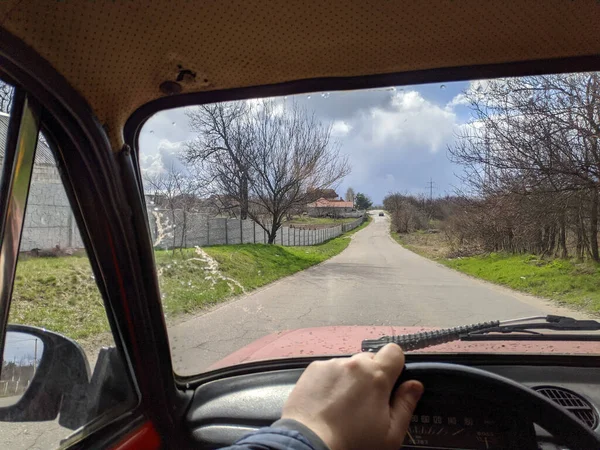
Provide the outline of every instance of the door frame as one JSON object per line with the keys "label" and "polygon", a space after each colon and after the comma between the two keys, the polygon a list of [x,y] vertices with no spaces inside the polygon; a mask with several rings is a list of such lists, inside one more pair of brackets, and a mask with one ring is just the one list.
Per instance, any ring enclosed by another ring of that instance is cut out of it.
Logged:
{"label": "door frame", "polygon": [[31,96],[41,106],[41,129],[52,145],[59,170],[99,288],[103,298],[115,343],[132,376],[131,380],[140,398],[138,406],[99,431],[84,438],[75,446],[88,448],[115,442],[149,418],[165,442],[176,448],[180,438],[180,422],[183,418],[182,410],[189,404],[192,393],[179,390],[174,379],[169,346],[153,260],[149,235],[139,228],[139,214],[141,198],[138,188],[132,192],[131,185],[138,185],[127,150],[116,157],[111,148],[105,131],[86,102],[50,64],[20,40],[0,27],[0,77]]}

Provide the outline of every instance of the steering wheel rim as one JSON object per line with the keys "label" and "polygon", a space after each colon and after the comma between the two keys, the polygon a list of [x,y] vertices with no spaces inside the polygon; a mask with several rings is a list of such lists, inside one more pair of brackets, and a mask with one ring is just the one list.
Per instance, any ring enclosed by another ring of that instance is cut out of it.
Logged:
{"label": "steering wheel rim", "polygon": [[[592,448],[600,448],[600,437],[586,425],[554,402],[530,388],[502,376],[472,367],[454,364],[442,363],[408,363],[403,371],[396,386],[409,379],[419,380],[424,384],[426,394],[429,386],[435,386],[435,391],[440,393],[449,388],[454,393],[462,394],[495,403],[508,403],[533,422],[544,428],[563,444],[568,446],[571,450],[586,450]],[[511,401],[499,401],[498,398],[507,398]],[[482,388],[474,391],[474,385]]]}

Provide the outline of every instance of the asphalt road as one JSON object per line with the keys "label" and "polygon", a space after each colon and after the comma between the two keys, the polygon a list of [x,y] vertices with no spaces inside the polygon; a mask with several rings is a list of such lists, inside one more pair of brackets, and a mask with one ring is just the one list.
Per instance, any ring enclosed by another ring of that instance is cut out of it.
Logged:
{"label": "asphalt road", "polygon": [[170,328],[169,333],[176,372],[187,375],[198,373],[220,359],[263,336],[281,330],[330,325],[382,325],[443,327],[497,319],[504,319],[543,314],[577,314],[544,301],[468,277],[404,249],[389,236],[389,219],[374,212],[374,222],[354,235],[348,248],[342,253],[319,265],[274,283],[250,294],[235,299],[199,316],[194,317]]}

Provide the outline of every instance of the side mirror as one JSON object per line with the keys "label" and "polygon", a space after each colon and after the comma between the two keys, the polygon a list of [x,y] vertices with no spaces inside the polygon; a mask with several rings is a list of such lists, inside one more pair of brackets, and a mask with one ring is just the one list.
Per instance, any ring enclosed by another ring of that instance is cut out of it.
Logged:
{"label": "side mirror", "polygon": [[90,369],[84,352],[77,343],[56,333],[32,326],[8,324],[3,361],[0,374],[0,421],[13,422],[54,420],[61,412],[60,425],[73,429],[80,425],[81,419],[87,408],[87,394],[90,378]]}

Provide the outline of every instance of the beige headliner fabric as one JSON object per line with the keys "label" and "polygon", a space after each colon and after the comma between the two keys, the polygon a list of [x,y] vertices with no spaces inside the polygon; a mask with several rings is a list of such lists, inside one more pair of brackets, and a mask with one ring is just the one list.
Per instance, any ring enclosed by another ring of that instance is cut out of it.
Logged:
{"label": "beige headliner fabric", "polygon": [[197,72],[197,80],[184,86],[185,92],[268,84],[307,78],[375,74],[425,69],[582,55],[600,54],[600,3],[596,0],[355,0],[275,1],[241,0],[188,1],[76,0],[2,0],[0,4],[0,25],[21,38],[55,66],[88,101],[101,121],[108,125],[110,139],[116,148],[122,141],[122,128],[128,116],[139,106],[162,95],[157,87],[163,81],[176,78],[178,64]]}

